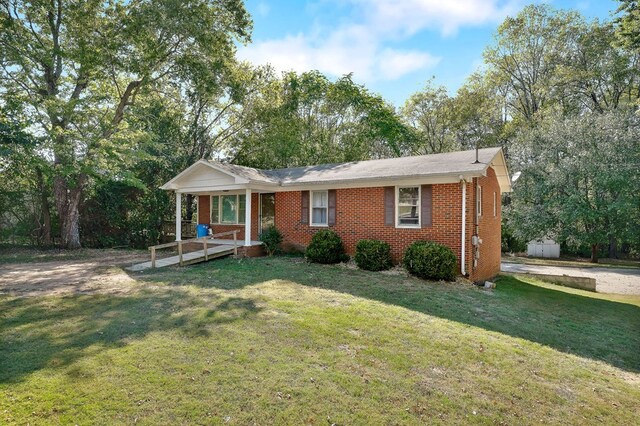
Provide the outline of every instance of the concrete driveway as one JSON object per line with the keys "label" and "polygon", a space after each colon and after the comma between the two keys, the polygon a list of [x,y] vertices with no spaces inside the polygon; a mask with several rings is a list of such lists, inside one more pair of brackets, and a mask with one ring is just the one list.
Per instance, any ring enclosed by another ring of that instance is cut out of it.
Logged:
{"label": "concrete driveway", "polygon": [[640,269],[624,268],[608,268],[596,267],[586,268],[562,266],[554,266],[532,265],[502,262],[501,269],[503,272],[516,273],[532,273],[575,276],[580,277],[588,277],[596,279],[596,288],[598,292],[605,293],[640,295]]}

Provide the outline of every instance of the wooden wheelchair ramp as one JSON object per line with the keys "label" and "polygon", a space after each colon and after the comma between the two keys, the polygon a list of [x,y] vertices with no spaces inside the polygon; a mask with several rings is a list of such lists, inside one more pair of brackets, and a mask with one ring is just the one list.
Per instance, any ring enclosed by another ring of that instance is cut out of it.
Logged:
{"label": "wooden wheelchair ramp", "polygon": [[[139,263],[125,269],[135,272],[151,268],[155,268],[178,265],[185,266],[206,261],[231,254],[238,255],[237,231],[230,231],[205,237],[173,242],[149,247],[151,254],[151,261]],[[178,254],[157,260],[157,250],[173,247],[178,247]],[[227,243],[214,238],[232,235],[234,238]],[[196,245],[201,248],[184,253],[184,246],[192,247]],[[213,247],[208,246],[213,245]]]}

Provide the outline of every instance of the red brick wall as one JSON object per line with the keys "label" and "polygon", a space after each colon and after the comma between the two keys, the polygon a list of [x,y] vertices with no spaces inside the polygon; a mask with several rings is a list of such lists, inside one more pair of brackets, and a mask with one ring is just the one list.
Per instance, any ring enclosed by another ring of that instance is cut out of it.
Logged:
{"label": "red brick wall", "polygon": [[[382,240],[390,243],[394,260],[399,262],[406,247],[415,240],[432,240],[449,246],[457,256],[460,270],[461,250],[461,184],[433,184],[433,197],[432,226],[427,228],[398,228],[384,225],[384,187],[343,189],[336,190],[336,225],[328,227],[340,234],[348,254],[354,255],[356,242],[365,238]],[[488,279],[498,274],[500,268],[501,220],[501,194],[494,170],[489,167],[487,175],[466,184],[466,272],[472,280]],[[283,233],[285,249],[304,249],[309,243],[313,234],[318,230],[327,227],[316,227],[300,223],[301,191],[289,191],[275,193],[275,225]],[[478,263],[474,268],[472,238],[475,231],[475,186],[478,182],[483,187],[483,214],[479,219],[478,232],[482,241]],[[252,194],[252,239],[258,239],[259,194]],[[199,223],[209,223],[209,196],[199,196]],[[244,225],[212,225],[213,232],[224,232],[235,229],[239,230],[238,238],[244,239]],[[497,215],[493,217],[493,195],[496,191]]]}
{"label": "red brick wall", "polygon": [[[399,262],[407,246],[417,240],[432,240],[448,246],[452,249],[458,258],[458,271],[460,267],[461,255],[461,205],[462,189],[460,184],[441,184],[433,186],[433,220],[431,228],[398,228],[384,225],[384,187],[371,188],[337,189],[336,225],[328,227],[340,234],[348,254],[354,255],[356,242],[363,238],[379,239],[390,244],[394,261]],[[488,176],[478,179],[484,190],[483,204],[484,213],[480,220],[478,229],[483,243],[480,247],[480,256],[476,268],[473,268],[472,237],[474,233],[475,197],[474,182],[466,183],[466,272],[473,281],[494,277],[499,272],[500,260],[500,190],[493,169],[489,169]],[[285,248],[296,248],[302,250],[310,241],[313,234],[324,227],[316,227],[300,223],[301,192],[297,191],[276,193],[275,209],[275,225],[283,234]],[[497,217],[493,217],[493,190],[497,192]]]}
{"label": "red brick wall", "polygon": [[209,196],[200,195],[198,198],[198,224],[208,224],[210,220],[210,209],[211,205]]}
{"label": "red brick wall", "polygon": [[[482,242],[479,247],[480,256],[476,268],[472,270],[471,279],[476,280],[490,279],[498,274],[500,270],[501,250],[501,193],[494,169],[488,168],[487,176],[478,178],[477,182],[482,188],[482,214],[479,219],[478,224],[478,234]],[[494,217],[494,192],[496,195],[496,214]],[[475,200],[474,202],[474,215],[475,213]],[[476,195],[474,190],[474,200]]]}
{"label": "red brick wall", "polygon": [[[459,259],[461,247],[461,186],[457,184],[433,185],[433,197],[432,226],[425,228],[399,228],[384,225],[384,187],[368,188],[338,189],[336,196],[336,225],[328,227],[340,234],[348,254],[353,255],[357,241],[366,238],[387,241],[391,246],[393,258],[397,263],[401,260],[403,252],[410,243],[417,240],[432,240],[451,247]],[[315,227],[300,223],[301,192],[276,192],[275,209],[275,225],[283,233],[285,247],[303,247],[309,244],[313,233],[325,227]]]}
{"label": "red brick wall", "polygon": [[[220,233],[235,230],[239,231],[237,235],[238,239],[244,240],[245,228],[245,224],[235,225],[211,224],[210,223],[210,196],[206,195],[200,195],[198,198],[199,207],[198,212],[198,224],[210,224],[211,228],[213,233]],[[259,205],[259,194],[253,193],[251,197],[251,240],[258,240],[258,227]],[[232,239],[232,236],[222,237]]]}

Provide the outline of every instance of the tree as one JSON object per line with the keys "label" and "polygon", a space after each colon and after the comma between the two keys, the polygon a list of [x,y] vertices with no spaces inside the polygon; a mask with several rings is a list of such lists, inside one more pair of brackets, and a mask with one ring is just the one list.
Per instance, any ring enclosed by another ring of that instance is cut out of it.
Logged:
{"label": "tree", "polygon": [[575,247],[590,245],[593,262],[597,262],[599,244],[608,243],[611,238],[626,241],[637,240],[640,211],[640,178],[637,172],[640,161],[640,147],[637,142],[640,137],[640,121],[635,114],[624,111],[615,111],[603,114],[592,113],[570,118],[549,117],[533,126],[522,130],[514,143],[517,148],[512,151],[512,160],[515,166],[522,174],[516,185],[506,219],[519,237],[526,240],[550,236]]}
{"label": "tree", "polygon": [[[129,126],[144,135],[145,139],[135,150],[141,160],[131,168],[148,188],[156,188],[199,159],[227,159],[237,135],[252,124],[255,103],[260,101],[264,94],[265,88],[273,78],[273,71],[268,67],[254,67],[246,63],[237,63],[229,58],[224,67],[214,75],[207,73],[194,73],[178,85],[164,88],[162,93],[149,93],[132,106]],[[195,197],[187,193],[184,220],[191,220],[195,209]]]}
{"label": "tree", "polygon": [[32,241],[40,245],[49,246],[52,242],[52,223],[50,211],[50,178],[46,173],[48,169],[45,162],[37,153],[41,146],[41,140],[24,131],[19,123],[10,121],[0,115],[0,169],[2,176],[0,183],[0,227],[12,232],[17,228],[22,228],[22,234],[28,236]]}
{"label": "tree", "polygon": [[416,132],[416,145],[410,150],[414,154],[429,154],[453,151],[460,147],[455,134],[456,111],[454,107],[454,99],[448,96],[447,89],[443,86],[435,87],[431,79],[421,91],[412,95],[401,110],[401,114],[404,119]]}
{"label": "tree", "polygon": [[506,99],[506,89],[497,85],[484,74],[477,72],[470,76],[454,97],[448,95],[445,86],[435,86],[431,80],[423,90],[412,95],[401,110],[401,114],[408,126],[413,129],[415,136],[408,152],[413,153],[427,154],[454,151],[460,149],[473,149],[477,147],[505,146],[508,138],[508,123]]}
{"label": "tree", "polygon": [[245,112],[251,117],[246,126],[232,138],[230,153],[231,160],[235,163],[263,168],[289,167],[325,163],[351,161],[400,155],[412,134],[389,105],[381,98],[368,92],[364,87],[354,83],[348,74],[333,82],[316,70],[300,74],[286,72],[281,79],[273,79],[270,84],[263,84],[260,95],[252,98],[251,111]]}
{"label": "tree", "polygon": [[615,19],[616,29],[616,35],[623,46],[628,49],[636,52],[640,51],[640,5],[637,0],[618,0],[620,5],[616,12],[620,15]]}
{"label": "tree", "polygon": [[200,73],[216,73],[234,53],[234,40],[247,41],[249,37],[250,19],[240,0],[210,0],[68,1],[60,0],[32,2],[5,0],[0,3],[0,94],[8,115],[20,112],[29,118],[30,131],[45,138],[43,157],[52,159],[53,186],[63,245],[69,248],[79,247],[79,206],[83,189],[95,173],[108,173],[115,163],[126,160],[131,145],[137,141],[136,135],[130,133],[126,120],[130,106],[142,95],[160,89],[161,85],[183,81],[196,70]]}
{"label": "tree", "polygon": [[527,6],[514,18],[508,17],[498,28],[494,44],[486,49],[484,53],[485,61],[489,67],[488,72],[490,79],[509,88],[508,99],[511,116],[521,115],[525,120],[530,120],[541,110],[553,103],[558,83],[556,76],[557,67],[565,62],[570,38],[576,27],[583,21],[578,13],[559,11],[545,4]]}
{"label": "tree", "polygon": [[614,29],[611,24],[594,21],[589,24],[583,24],[575,27],[565,62],[560,65],[556,71],[560,87],[558,95],[565,104],[565,111],[571,110],[575,113],[586,111],[601,113],[623,107],[632,106],[637,100],[639,95],[638,88],[639,83],[638,66],[639,55],[617,46]]}
{"label": "tree", "polygon": [[454,119],[454,127],[457,139],[462,149],[471,149],[477,147],[488,147],[501,146],[506,149],[510,134],[507,99],[508,88],[498,85],[494,82],[489,80],[486,75],[479,73],[474,73],[458,91],[453,101]]}

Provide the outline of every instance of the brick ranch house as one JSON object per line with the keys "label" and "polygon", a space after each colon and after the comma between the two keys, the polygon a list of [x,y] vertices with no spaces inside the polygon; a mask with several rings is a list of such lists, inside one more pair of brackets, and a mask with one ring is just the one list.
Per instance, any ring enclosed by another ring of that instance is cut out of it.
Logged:
{"label": "brick ranch house", "polygon": [[361,239],[379,239],[390,244],[394,261],[400,261],[407,246],[415,240],[432,240],[449,246],[458,257],[459,273],[475,281],[491,278],[499,272],[501,251],[501,194],[511,191],[511,184],[503,152],[499,147],[449,153],[271,170],[263,170],[205,160],[199,160],[161,187],[176,192],[176,235],[179,240],[181,233],[181,194],[196,194],[198,202],[197,223],[210,225],[214,233],[238,230],[246,255],[258,255],[261,250],[257,236],[269,225],[274,225],[283,233],[283,249],[303,249],[317,230],[331,228],[341,236],[348,254],[354,255],[356,243]]}

